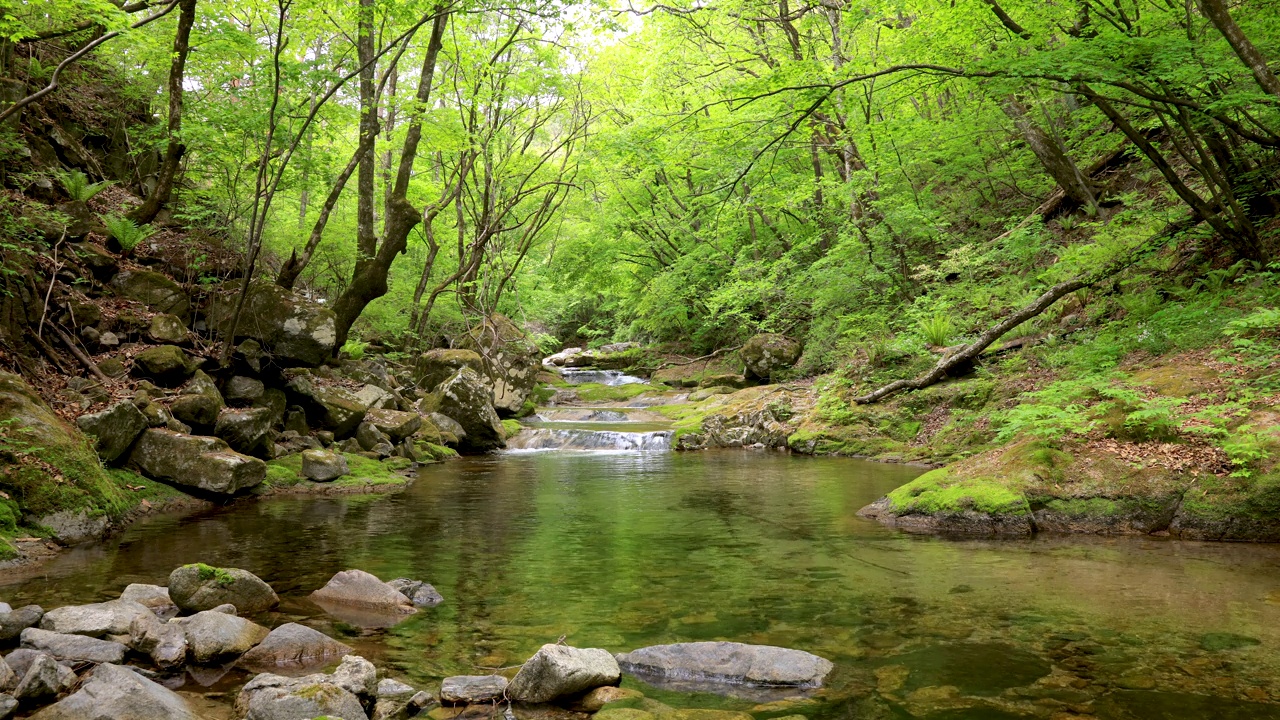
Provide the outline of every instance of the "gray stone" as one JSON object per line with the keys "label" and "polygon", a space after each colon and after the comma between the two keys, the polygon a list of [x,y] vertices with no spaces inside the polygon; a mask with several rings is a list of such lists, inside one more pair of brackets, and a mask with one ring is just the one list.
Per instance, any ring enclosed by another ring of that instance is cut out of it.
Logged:
{"label": "gray stone", "polygon": [[371,409],[378,409],[395,410],[398,406],[396,395],[376,385],[367,384],[355,393],[356,399],[362,404]]}
{"label": "gray stone", "polygon": [[376,446],[386,444],[390,444],[390,439],[370,422],[362,422],[358,427],[356,431],[355,437],[364,451],[373,451]]}
{"label": "gray stone", "polygon": [[369,452],[375,455],[380,459],[384,459],[392,456],[395,452],[395,448],[390,442],[380,442],[373,446],[368,452]]}
{"label": "gray stone", "polygon": [[798,341],[780,334],[759,334],[749,339],[739,351],[739,355],[743,359],[747,377],[763,380],[769,380],[782,371],[790,368],[799,360],[804,346]]}
{"label": "gray stone", "polygon": [[157,313],[151,320],[147,333],[148,338],[157,343],[174,345],[183,344],[190,340],[190,332],[180,317],[166,313]]}
{"label": "gray stone", "polygon": [[176,604],[171,600],[168,589],[162,586],[137,583],[131,583],[122,591],[120,599],[133,601],[145,606],[158,615],[177,610]]}
{"label": "gray stone", "polygon": [[35,523],[48,529],[59,542],[70,545],[101,539],[110,524],[110,518],[106,515],[90,515],[87,510],[65,510],[38,517]]}
{"label": "gray stone", "polygon": [[421,581],[404,578],[398,578],[386,583],[410,599],[415,606],[426,607],[434,606],[443,602],[443,598],[431,584]]}
{"label": "gray stone", "polygon": [[462,425],[452,418],[439,412],[431,412],[428,417],[442,433],[449,433],[459,440],[466,436],[466,432]]}
{"label": "gray stone", "polygon": [[103,462],[112,463],[125,454],[130,448],[140,433],[148,427],[147,417],[130,401],[121,401],[99,412],[80,416],[77,420],[77,424],[82,431],[95,438],[95,449]]}
{"label": "gray stone", "polygon": [[310,597],[318,602],[348,606],[395,614],[411,614],[415,612],[411,602],[405,595],[368,572],[356,569],[336,573],[325,586],[313,592]]}
{"label": "gray stone", "polygon": [[616,685],[620,682],[621,673],[617,662],[608,651],[596,648],[582,649],[556,644],[546,644],[531,658],[525,663],[507,688],[507,696],[513,700],[532,703],[544,703],[563,697],[578,694],[601,686]]}
{"label": "gray stone", "polygon": [[262,642],[242,656],[240,663],[246,667],[297,666],[322,665],[351,653],[350,647],[333,639],[314,629],[295,623],[287,623],[272,630]]}
{"label": "gray stone", "polygon": [[149,348],[137,354],[133,359],[132,371],[134,375],[154,380],[162,385],[171,386],[178,384],[191,375],[195,368],[181,348],[171,345],[163,345]]}
{"label": "gray stone", "polygon": [[421,355],[415,363],[413,378],[417,387],[422,390],[431,391],[463,367],[469,367],[479,373],[484,373],[483,358],[473,350],[439,348],[430,350]]}
{"label": "gray stone", "polygon": [[12,611],[11,607],[8,603],[0,602],[0,614],[4,613],[8,613]]}
{"label": "gray stone", "polygon": [[40,651],[26,648],[19,648],[10,652],[4,659],[6,663],[14,672],[19,679],[24,676],[36,658],[47,654]]}
{"label": "gray stone", "polygon": [[413,697],[418,691],[411,686],[398,680],[390,678],[384,678],[378,682],[377,686],[376,695],[378,699],[407,699]]}
{"label": "gray stone", "polygon": [[350,391],[338,386],[327,387],[320,385],[308,375],[298,375],[288,382],[286,390],[296,396],[306,411],[308,422],[312,425],[331,430],[339,437],[351,434],[363,420],[367,409]]}
{"label": "gray stone", "polygon": [[265,392],[265,386],[262,381],[248,376],[238,375],[228,380],[224,387],[224,398],[229,405],[252,405],[263,397]]}
{"label": "gray stone", "polygon": [[149,656],[156,665],[163,669],[171,669],[184,665],[188,652],[188,645],[184,628],[180,621],[163,622],[154,616],[148,618],[140,616],[136,618],[130,629],[130,647]]}
{"label": "gray stone", "polygon": [[222,440],[210,437],[194,436],[158,428],[152,428],[143,432],[130,455],[130,464],[148,477],[213,493],[232,494],[258,485],[265,479],[266,467],[264,461],[235,452]]}
{"label": "gray stone", "polygon": [[114,600],[107,602],[57,608],[46,613],[40,621],[40,628],[58,633],[82,635],[93,637],[128,634],[134,619],[140,615],[154,617],[154,613],[147,607],[131,600]]}
{"label": "gray stone", "polygon": [[467,704],[491,702],[503,699],[508,687],[508,680],[500,675],[485,675],[483,676],[457,676],[446,678],[442,681],[440,692],[441,702],[448,704]]}
{"label": "gray stone", "polygon": [[211,610],[207,610],[180,620],[185,633],[190,660],[194,663],[206,665],[242,655],[266,638],[269,633],[267,629],[241,617]]}
{"label": "gray stone", "polygon": [[392,444],[397,444],[416,433],[422,424],[422,419],[417,413],[380,409],[370,409],[365,416],[364,423],[372,425],[379,431],[389,438]]}
{"label": "gray stone", "polygon": [[178,284],[163,274],[153,271],[140,270],[119,272],[110,284],[121,296],[144,303],[154,311],[171,314],[185,320],[190,316],[190,301],[187,295]]}
{"label": "gray stone", "polygon": [[[237,339],[250,338],[259,342],[273,357],[277,364],[316,367],[333,355],[337,337],[336,318],[333,311],[321,305],[306,300],[271,282],[257,282],[250,287],[240,319],[236,326]],[[209,325],[221,333],[229,332],[238,296],[238,290],[216,296],[208,309]]]}
{"label": "gray stone", "polygon": [[819,687],[833,666],[830,661],[803,651],[770,646],[725,642],[696,642],[653,646],[618,655],[617,660],[626,672],[645,678],[709,682],[753,686]]}
{"label": "gray stone", "polygon": [[54,658],[47,654],[42,653],[36,656],[26,670],[21,680],[16,687],[13,696],[21,702],[34,703],[56,696],[62,689],[63,677],[62,670]]}
{"label": "gray stone", "polygon": [[492,403],[498,412],[507,416],[515,415],[522,407],[537,383],[537,376],[541,369],[541,353],[536,344],[518,327],[510,320],[501,314],[494,313],[484,319],[482,323],[459,339],[458,344],[460,348],[474,351],[484,358],[484,372],[491,382],[492,390]]}
{"label": "gray stone", "polygon": [[502,447],[505,443],[505,435],[500,421],[492,403],[493,391],[486,380],[470,368],[463,368],[437,387],[441,397],[439,412],[457,421],[465,431],[464,436],[459,436],[459,448],[471,452],[485,452]]}
{"label": "gray stone", "polygon": [[265,611],[279,604],[279,597],[268,584],[249,571],[237,568],[215,568],[201,564],[189,564],[175,569],[169,577],[168,587],[170,596],[175,604],[184,611],[193,612],[210,610],[224,604],[232,605],[241,612],[251,614]]}
{"label": "gray stone", "polygon": [[220,413],[214,426],[214,435],[227,442],[234,451],[259,457],[265,451],[269,434],[273,424],[272,411],[267,407],[237,409],[225,409]]}
{"label": "gray stone", "polygon": [[352,655],[346,655],[332,674],[332,680],[334,684],[366,701],[376,698],[378,686],[377,671],[373,664],[360,656]]}
{"label": "gray stone", "polygon": [[212,428],[218,419],[219,415],[225,404],[221,395],[212,379],[205,372],[197,370],[191,380],[181,391],[181,395],[171,404],[170,411],[174,417],[187,424],[197,428]]}
{"label": "gray stone", "polygon": [[19,704],[16,698],[7,694],[0,694],[0,720],[7,720],[14,716]]}
{"label": "gray stone", "polygon": [[357,696],[333,683],[330,675],[316,674],[293,678],[263,672],[250,680],[239,693],[236,702],[237,717],[247,720],[310,720],[317,717],[340,718],[344,720],[368,720],[364,710]]}
{"label": "gray stone", "polygon": [[302,464],[301,471],[304,476],[316,482],[329,482],[350,473],[349,467],[345,457],[339,453],[326,450],[309,449],[302,452]]}
{"label": "gray stone", "polygon": [[16,687],[20,679],[15,672],[5,660],[0,659],[0,692],[10,692]]}
{"label": "gray stone", "polygon": [[175,720],[197,720],[197,716],[181,696],[159,684],[143,677],[131,669],[112,664],[103,664],[94,669],[92,675],[78,691],[33,715],[33,720]]}
{"label": "gray stone", "polygon": [[49,654],[55,659],[75,662],[120,663],[123,659],[127,648],[124,644],[80,635],[63,634],[37,628],[29,628],[21,632],[22,647],[36,650]]}

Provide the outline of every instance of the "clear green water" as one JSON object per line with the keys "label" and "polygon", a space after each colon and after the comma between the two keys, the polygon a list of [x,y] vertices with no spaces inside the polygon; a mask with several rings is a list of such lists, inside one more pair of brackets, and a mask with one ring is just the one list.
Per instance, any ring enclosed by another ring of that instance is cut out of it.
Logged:
{"label": "clear green water", "polygon": [[[389,497],[290,498],[244,502],[189,517],[152,517],[108,543],[69,551],[30,577],[0,577],[0,600],[55,606],[112,598],[129,582],[163,583],[172,567],[195,561],[250,569],[272,584],[283,597],[281,610],[258,619],[269,625],[297,619],[340,637],[395,675],[424,687],[444,676],[516,665],[547,641],[622,650],[662,642],[723,639],[804,648],[836,662],[828,687],[811,699],[766,707],[747,700],[647,692],[669,704],[753,710],[759,720],[800,711],[812,719],[1049,717],[1074,710],[1102,718],[1280,718],[1280,614],[1280,547],[1192,543],[1147,538],[1039,538],[1027,541],[948,540],[900,533],[856,517],[857,509],[919,473],[918,469],[843,459],[803,458],[767,450],[683,454],[546,453],[468,459],[425,468],[410,489]],[[386,579],[406,575],[435,583],[447,601],[388,630],[362,630],[326,616],[305,597],[338,570],[362,567]],[[233,693],[243,675],[210,673],[199,678],[211,691]]]}

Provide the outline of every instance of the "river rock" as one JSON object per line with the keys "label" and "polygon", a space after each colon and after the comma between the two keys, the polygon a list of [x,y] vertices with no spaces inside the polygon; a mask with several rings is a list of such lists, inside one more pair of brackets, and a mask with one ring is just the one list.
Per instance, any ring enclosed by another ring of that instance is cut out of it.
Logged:
{"label": "river rock", "polygon": [[354,394],[358,402],[370,409],[395,410],[399,404],[395,395],[387,390],[372,384],[366,384]]}
{"label": "river rock", "polygon": [[268,436],[273,424],[272,410],[265,407],[252,407],[254,408],[223,409],[218,416],[213,432],[218,437],[226,442],[235,451],[249,455],[260,456],[266,450]]}
{"label": "river rock", "polygon": [[556,644],[545,644],[533,657],[526,661],[508,687],[506,693],[513,700],[531,703],[545,703],[561,697],[579,694],[605,685],[617,685],[620,681],[621,673],[618,663],[608,651],[596,648],[582,649]]}
{"label": "river rock", "polygon": [[591,713],[598,712],[610,704],[631,700],[642,700],[644,697],[643,693],[633,689],[614,686],[605,686],[594,689],[577,700],[573,705],[573,709]]}
{"label": "river rock", "polygon": [[335,640],[314,629],[295,623],[287,623],[272,630],[262,642],[241,657],[240,664],[249,667],[261,667],[285,665],[296,666],[322,665],[351,653],[350,647]]}
{"label": "river rock", "polygon": [[151,380],[169,387],[179,384],[192,374],[196,368],[180,347],[170,345],[163,345],[149,348],[137,354],[133,359],[132,371],[134,375]]}
{"label": "river rock", "polygon": [[205,372],[197,370],[188,384],[182,388],[180,396],[171,404],[170,411],[175,418],[195,428],[209,429],[214,426],[225,403],[213,380]]}
{"label": "river rock", "polygon": [[182,666],[185,662],[189,650],[185,630],[180,621],[163,622],[153,614],[150,618],[143,616],[135,618],[129,632],[131,648],[150,656],[153,662],[162,669],[170,669]]}
{"label": "river rock", "polygon": [[484,372],[483,360],[479,354],[471,350],[461,349],[446,349],[440,348],[430,350],[419,356],[415,363],[413,377],[415,385],[421,390],[431,391],[458,371],[464,367],[469,367],[480,374]]}
{"label": "river rock", "polygon": [[355,438],[363,451],[368,452],[374,451],[374,448],[379,445],[391,445],[390,438],[372,424],[367,422],[362,422],[358,427],[355,434]]}
{"label": "river rock", "polygon": [[14,690],[20,680],[16,673],[4,659],[0,659],[0,692],[9,692]]}
{"label": "river rock", "polygon": [[351,434],[364,419],[367,409],[352,392],[338,386],[326,387],[318,384],[314,378],[304,374],[295,377],[289,381],[286,388],[306,411],[308,421],[312,426],[325,428],[333,431],[337,437],[345,437]]}
{"label": "river rock", "polygon": [[33,703],[56,696],[61,692],[66,681],[65,669],[58,664],[54,658],[42,652],[34,658],[24,673],[13,694],[17,700],[27,703]]}
{"label": "river rock", "polygon": [[426,607],[431,607],[443,603],[443,598],[432,585],[423,581],[402,578],[398,578],[386,583],[391,587],[406,596],[415,606]]}
{"label": "river rock", "polygon": [[453,437],[452,445],[457,445],[461,439],[465,437],[466,432],[462,425],[452,418],[438,412],[432,412],[426,416],[439,430],[443,439],[447,441],[449,437]]}
{"label": "river rock", "polygon": [[0,693],[0,720],[7,720],[14,716],[19,705],[18,700],[9,694]]}
{"label": "river rock", "polygon": [[165,615],[171,613],[176,613],[177,607],[170,597],[168,588],[156,585],[137,583],[131,583],[121,592],[120,599],[136,602],[146,607],[157,615]]}
{"label": "river rock", "polygon": [[407,699],[413,697],[418,691],[411,686],[398,680],[390,678],[385,678],[378,681],[376,692],[377,698],[380,700],[389,699],[387,700]]}
{"label": "river rock", "polygon": [[29,648],[18,648],[13,650],[4,658],[4,662],[12,669],[18,678],[22,678],[35,660],[41,656],[47,655],[47,653]]}
{"label": "river rock", "polygon": [[362,608],[384,613],[403,614],[411,614],[415,611],[409,598],[397,590],[368,572],[356,569],[336,573],[325,586],[313,592],[311,596],[315,601]]}
{"label": "river rock", "polygon": [[440,412],[456,421],[464,429],[464,435],[459,437],[459,447],[465,451],[481,453],[505,446],[505,436],[501,423],[492,403],[493,394],[491,388],[483,377],[470,368],[462,368],[438,387],[440,395]]}
{"label": "river rock", "polygon": [[145,304],[154,311],[170,314],[185,322],[190,316],[190,299],[178,284],[168,277],[160,273],[147,270],[119,272],[112,281],[111,285],[119,295]]}
{"label": "river rock", "polygon": [[100,637],[108,635],[127,635],[135,618],[140,615],[154,617],[154,613],[147,607],[131,600],[114,600],[106,602],[77,606],[65,606],[47,612],[40,621],[40,628],[58,633],[81,635]]}
{"label": "river rock", "polygon": [[37,625],[43,617],[44,611],[39,605],[28,605],[6,612],[0,613],[0,642],[8,642],[18,637],[26,629]]}
{"label": "river rock", "polygon": [[174,315],[166,313],[157,313],[151,320],[147,333],[148,338],[157,343],[175,345],[184,344],[190,340],[190,332],[182,319]]}
{"label": "river rock", "polygon": [[88,510],[64,510],[36,518],[36,524],[49,530],[61,544],[72,545],[99,539],[104,535],[110,523],[110,518],[105,515],[90,515]]}
{"label": "river rock", "polygon": [[346,458],[340,453],[328,450],[309,449],[302,452],[302,464],[301,471],[304,476],[316,482],[329,482],[351,473]]}
{"label": "river rock", "polygon": [[458,347],[475,351],[484,358],[484,372],[492,383],[492,403],[496,410],[503,415],[512,416],[519,412],[537,383],[537,376],[541,368],[540,352],[537,346],[524,332],[505,316],[496,313],[489,316],[478,326],[470,331],[459,340]]}
{"label": "river rock", "polygon": [[364,422],[372,425],[381,432],[390,438],[392,444],[398,444],[418,431],[422,424],[421,417],[416,413],[393,410],[371,409],[366,413]]}
{"label": "river rock", "polygon": [[102,461],[110,464],[127,453],[139,434],[148,427],[147,417],[130,401],[121,401],[100,412],[80,416],[77,420],[77,424],[82,431],[95,438],[95,448]]}
{"label": "river rock", "polygon": [[626,672],[646,678],[709,682],[735,685],[808,688],[819,687],[833,666],[830,661],[803,651],[770,646],[725,642],[696,642],[653,646],[618,655],[618,663]]}
{"label": "river rock", "polygon": [[804,346],[798,341],[781,334],[758,334],[749,339],[739,352],[745,366],[746,376],[767,381],[781,371],[792,367],[799,360]]}
{"label": "river rock", "polygon": [[481,676],[457,676],[445,678],[442,682],[440,689],[440,698],[443,703],[450,704],[469,704],[491,702],[503,699],[509,683],[507,679],[500,675],[485,675]]}
{"label": "river rock", "polygon": [[339,687],[355,695],[363,701],[371,701],[376,698],[378,684],[377,671],[374,665],[363,657],[352,655],[346,655],[332,674],[332,682]]}
{"label": "river rock", "polygon": [[197,716],[181,696],[159,684],[147,679],[130,669],[112,664],[103,664],[94,669],[90,678],[78,691],[33,715],[32,720],[179,720],[197,720]]}
{"label": "river rock", "polygon": [[209,610],[224,604],[231,604],[242,613],[251,614],[265,611],[279,604],[279,598],[269,585],[249,571],[237,568],[216,568],[202,564],[188,564],[175,569],[169,577],[168,586],[169,594],[175,604],[184,611],[193,612]]}
{"label": "river rock", "polygon": [[344,720],[369,720],[360,701],[354,694],[336,685],[328,674],[315,674],[293,678],[263,672],[250,680],[239,693],[236,702],[237,717],[247,720],[309,720],[320,717],[337,718]]}
{"label": "river rock", "polygon": [[265,385],[261,380],[243,375],[236,375],[225,383],[223,395],[227,403],[234,406],[252,405],[262,398],[265,392]]}
{"label": "river rock", "polygon": [[130,456],[130,464],[151,478],[212,493],[231,494],[257,486],[265,479],[266,467],[264,461],[235,452],[222,440],[216,438],[190,435],[153,427],[143,432]]}
{"label": "river rock", "polygon": [[[308,301],[273,283],[264,281],[252,284],[247,294],[242,314],[236,328],[236,339],[249,338],[259,342],[272,356],[278,365],[317,367],[333,355],[337,336],[336,319],[333,311],[317,303]],[[229,332],[239,291],[237,287],[234,292],[221,293],[211,303],[208,311],[209,325],[224,335]]]}
{"label": "river rock", "polygon": [[229,658],[241,656],[267,637],[269,630],[241,617],[211,610],[207,610],[180,620],[186,636],[189,656],[193,663],[206,665]]}
{"label": "river rock", "polygon": [[74,662],[119,663],[123,660],[127,647],[120,643],[79,635],[63,634],[32,627],[22,631],[21,638],[22,647],[36,650],[46,653],[55,659]]}

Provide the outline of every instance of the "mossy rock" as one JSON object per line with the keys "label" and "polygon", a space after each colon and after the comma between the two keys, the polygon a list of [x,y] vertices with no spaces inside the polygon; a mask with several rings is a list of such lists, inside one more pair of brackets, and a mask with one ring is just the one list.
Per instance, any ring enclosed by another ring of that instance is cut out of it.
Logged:
{"label": "mossy rock", "polygon": [[519,421],[514,419],[506,419],[501,422],[504,432],[506,438],[509,439],[518,434],[523,428],[523,427]]}

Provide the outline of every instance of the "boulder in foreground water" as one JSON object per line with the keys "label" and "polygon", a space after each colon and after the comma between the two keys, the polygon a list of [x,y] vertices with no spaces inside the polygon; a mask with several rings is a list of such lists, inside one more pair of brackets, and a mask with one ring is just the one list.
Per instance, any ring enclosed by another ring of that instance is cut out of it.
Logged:
{"label": "boulder in foreground water", "polygon": [[508,680],[500,675],[484,675],[482,676],[457,676],[446,678],[442,681],[440,689],[440,700],[446,704],[471,704],[497,701],[503,698],[508,686]]}
{"label": "boulder in foreground water", "polygon": [[616,685],[620,682],[621,674],[618,662],[608,651],[596,648],[581,649],[563,645],[546,644],[531,658],[526,662],[507,688],[507,697],[513,700],[531,703],[546,703],[561,697],[579,694],[601,686]]}
{"label": "boulder in foreground water", "polygon": [[810,688],[819,687],[833,666],[830,661],[807,652],[779,647],[728,642],[696,642],[653,646],[618,655],[616,660],[625,672],[647,678],[706,682],[753,686]]}
{"label": "boulder in foreground water", "polygon": [[181,696],[127,668],[111,664],[102,664],[97,667],[88,681],[76,692],[33,715],[33,720],[118,720],[124,718],[131,720],[196,720],[198,716],[193,712]]}
{"label": "boulder in foreground water", "polygon": [[181,566],[170,574],[168,588],[171,599],[180,609],[190,612],[209,610],[224,604],[232,604],[240,613],[251,614],[267,610],[278,604],[279,598],[269,585],[249,571],[237,568],[217,568],[200,563]]}
{"label": "boulder in foreground water", "polygon": [[242,655],[266,638],[269,633],[267,629],[243,618],[209,609],[181,620],[186,637],[189,655],[192,662],[205,665]]}
{"label": "boulder in foreground water", "polygon": [[469,367],[464,367],[438,386],[437,391],[440,395],[439,412],[456,421],[464,431],[464,435],[459,437],[459,448],[465,451],[481,453],[502,447],[505,442],[505,434],[493,403],[493,389],[487,380]]}
{"label": "boulder in foreground water", "polygon": [[325,586],[313,592],[311,596],[314,601],[330,604],[343,605],[382,613],[401,614],[411,614],[415,611],[408,597],[370,573],[356,569],[336,573]]}
{"label": "boulder in foreground water", "polygon": [[103,663],[121,663],[127,648],[122,644],[81,635],[63,634],[32,627],[23,631],[21,635],[22,647],[41,651],[60,661]]}
{"label": "boulder in foreground water", "polygon": [[233,451],[226,442],[217,438],[194,436],[163,429],[153,428],[142,433],[130,457],[130,463],[148,477],[177,485],[194,488],[211,493],[231,494],[259,485],[265,478],[266,466],[263,461]]}
{"label": "boulder in foreground water", "polygon": [[295,623],[287,623],[272,630],[262,642],[242,656],[240,663],[249,667],[322,665],[330,661],[351,653],[350,647],[333,639],[314,629]]}

